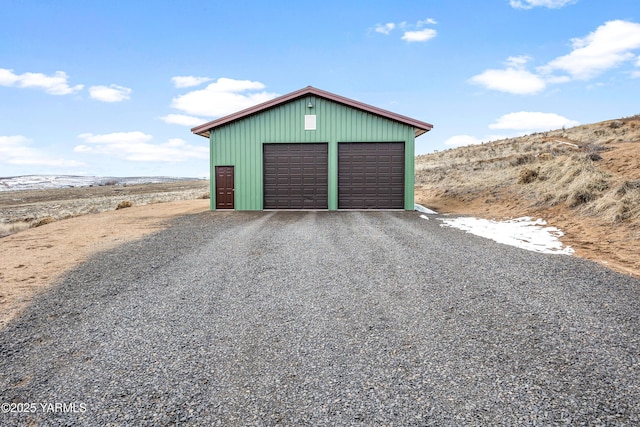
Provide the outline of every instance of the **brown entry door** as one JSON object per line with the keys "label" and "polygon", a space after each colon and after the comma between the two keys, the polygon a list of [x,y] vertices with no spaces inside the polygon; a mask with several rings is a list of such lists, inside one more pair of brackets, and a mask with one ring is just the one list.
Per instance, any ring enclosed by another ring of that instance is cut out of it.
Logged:
{"label": "brown entry door", "polygon": [[234,209],[234,166],[215,166],[216,204],[216,209]]}

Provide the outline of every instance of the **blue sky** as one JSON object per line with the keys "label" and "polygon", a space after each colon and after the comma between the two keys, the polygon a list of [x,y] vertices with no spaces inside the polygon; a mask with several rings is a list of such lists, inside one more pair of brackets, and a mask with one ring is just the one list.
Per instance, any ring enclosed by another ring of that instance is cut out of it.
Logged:
{"label": "blue sky", "polygon": [[0,0],[0,176],[35,174],[71,174],[113,176],[159,175],[205,177],[208,173],[208,140],[190,133],[193,126],[309,85],[434,124],[434,130],[416,139],[416,154],[505,137],[640,114],[640,8],[637,0],[513,0],[332,1],[315,2],[271,1],[66,1]]}

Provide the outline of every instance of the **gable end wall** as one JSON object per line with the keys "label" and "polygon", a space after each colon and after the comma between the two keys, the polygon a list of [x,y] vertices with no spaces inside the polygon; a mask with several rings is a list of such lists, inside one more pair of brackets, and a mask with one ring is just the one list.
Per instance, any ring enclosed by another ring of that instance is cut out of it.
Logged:
{"label": "gable end wall", "polygon": [[[210,134],[211,202],[211,209],[215,209],[215,166],[235,166],[235,210],[263,210],[263,154],[262,147],[263,143],[298,143],[327,142],[329,151],[328,202],[329,210],[337,210],[337,149],[338,142],[405,142],[405,210],[413,210],[414,198],[414,165],[415,139],[413,127],[389,119],[365,112],[322,98],[310,95],[213,129]],[[307,113],[316,115],[317,127],[315,131],[304,130],[304,117]],[[314,108],[307,108],[310,101]]]}

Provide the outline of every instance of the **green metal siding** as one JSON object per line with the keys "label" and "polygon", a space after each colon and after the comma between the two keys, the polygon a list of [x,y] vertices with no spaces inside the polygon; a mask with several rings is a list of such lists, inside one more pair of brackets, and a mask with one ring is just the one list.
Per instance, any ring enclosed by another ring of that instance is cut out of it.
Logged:
{"label": "green metal siding", "polygon": [[[261,210],[263,202],[263,178],[262,143],[286,143],[327,142],[329,151],[328,184],[328,210],[337,210],[338,142],[368,142],[401,141],[405,143],[405,209],[414,210],[414,153],[415,139],[413,127],[379,116],[358,110],[317,96],[307,96],[213,129],[210,136],[211,175],[211,209],[215,209],[215,166],[235,166],[235,210]],[[317,126],[316,130],[304,130],[304,114],[316,114]],[[309,102],[313,104],[313,108],[307,108]]]}

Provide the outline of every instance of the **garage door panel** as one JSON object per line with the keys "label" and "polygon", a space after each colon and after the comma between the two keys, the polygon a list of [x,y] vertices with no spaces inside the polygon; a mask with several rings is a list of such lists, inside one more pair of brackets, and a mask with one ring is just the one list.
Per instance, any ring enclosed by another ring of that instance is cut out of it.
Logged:
{"label": "garage door panel", "polygon": [[399,142],[373,143],[338,143],[338,208],[343,209],[404,209],[404,142]]}
{"label": "garage door panel", "polygon": [[264,188],[264,209],[326,209],[328,205],[327,175],[328,167],[328,145],[324,143],[285,143],[281,144],[263,144]]}
{"label": "garage door panel", "polygon": [[383,176],[370,175],[366,175],[364,178],[364,184],[366,184],[370,187],[375,189],[376,188],[376,184],[380,185],[381,184],[390,184],[390,180],[389,177]]}
{"label": "garage door panel", "polygon": [[364,167],[364,174],[368,175],[372,175],[374,176],[381,173],[385,173],[385,169],[389,169],[387,167],[383,166],[377,167],[379,166],[373,165],[369,165],[368,163],[368,165]]}
{"label": "garage door panel", "polygon": [[325,193],[326,191],[327,190],[319,187],[324,187],[328,184],[326,179],[315,179],[307,177],[308,178],[304,178],[301,184],[302,185],[306,187],[310,187],[319,194],[322,194],[323,190]]}

